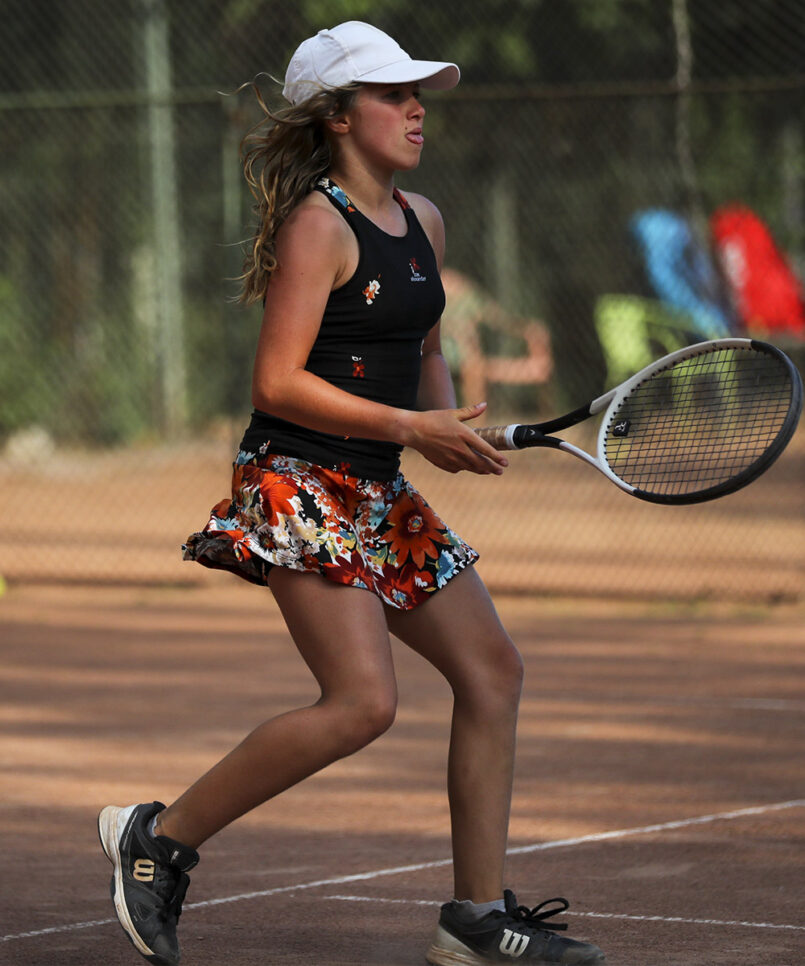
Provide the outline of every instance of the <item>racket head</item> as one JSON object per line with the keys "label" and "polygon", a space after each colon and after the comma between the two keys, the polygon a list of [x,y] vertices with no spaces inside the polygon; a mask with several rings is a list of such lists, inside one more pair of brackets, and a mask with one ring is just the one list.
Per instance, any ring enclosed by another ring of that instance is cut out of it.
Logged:
{"label": "racket head", "polygon": [[690,504],[715,499],[744,487],[772,465],[793,436],[802,410],[803,388],[801,377],[790,359],[779,348],[753,339],[719,339],[686,347],[653,363],[614,390],[601,424],[597,446],[598,462],[613,481],[639,499],[662,504]]}

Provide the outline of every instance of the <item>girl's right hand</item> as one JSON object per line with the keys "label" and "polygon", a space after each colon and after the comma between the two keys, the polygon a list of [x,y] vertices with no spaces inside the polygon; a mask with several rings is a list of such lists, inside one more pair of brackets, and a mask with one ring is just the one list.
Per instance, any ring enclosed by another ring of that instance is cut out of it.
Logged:
{"label": "girl's right hand", "polygon": [[416,450],[437,467],[451,473],[467,470],[482,475],[490,474],[501,475],[508,462],[506,458],[464,424],[468,421],[477,418],[486,410],[486,402],[449,410],[433,410],[411,413],[405,445]]}

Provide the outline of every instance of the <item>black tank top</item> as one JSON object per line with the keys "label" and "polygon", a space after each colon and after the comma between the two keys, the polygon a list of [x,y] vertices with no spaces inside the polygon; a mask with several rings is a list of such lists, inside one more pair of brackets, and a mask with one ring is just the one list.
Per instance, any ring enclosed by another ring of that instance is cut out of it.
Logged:
{"label": "black tank top", "polygon": [[[433,249],[412,208],[396,188],[393,196],[404,212],[408,232],[402,237],[389,235],[360,213],[335,183],[324,177],[315,188],[323,193],[347,221],[356,236],[360,252],[358,266],[350,280],[330,293],[317,337],[305,369],[353,395],[395,407],[414,410],[420,374],[422,341],[444,311],[445,297]],[[390,480],[398,473],[401,446],[390,442],[332,435],[303,427],[255,409],[240,448],[256,455],[279,454],[297,457],[347,474],[374,480]]]}

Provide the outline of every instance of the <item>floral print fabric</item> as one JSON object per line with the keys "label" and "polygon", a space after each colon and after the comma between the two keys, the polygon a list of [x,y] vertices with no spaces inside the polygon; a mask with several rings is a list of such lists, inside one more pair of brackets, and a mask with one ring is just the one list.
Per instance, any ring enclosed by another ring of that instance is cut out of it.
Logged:
{"label": "floral print fabric", "polygon": [[365,480],[291,457],[270,454],[264,457],[240,452],[234,468],[232,498],[216,504],[203,531],[190,535],[184,549],[184,557],[211,568],[228,570],[251,582],[266,585],[270,566],[284,566],[300,571],[317,573],[335,582],[371,590],[387,604],[405,610],[415,607],[478,558],[478,554],[446,526],[401,474],[387,482]]}

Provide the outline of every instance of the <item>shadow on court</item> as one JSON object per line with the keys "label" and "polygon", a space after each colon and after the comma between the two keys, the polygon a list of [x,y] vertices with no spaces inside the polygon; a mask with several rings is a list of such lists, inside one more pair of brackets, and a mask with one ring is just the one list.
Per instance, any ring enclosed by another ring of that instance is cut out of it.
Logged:
{"label": "shadow on court", "polygon": [[[557,894],[570,899],[569,934],[598,942],[614,966],[717,966],[750,961],[756,966],[799,966],[805,962],[803,744],[805,729],[803,607],[690,607],[500,598],[499,610],[526,657],[527,679],[522,710],[508,877],[520,900],[531,905]],[[120,966],[141,961],[116,924],[108,897],[109,865],[96,842],[95,814],[103,804],[172,798],[262,719],[317,697],[268,594],[218,575],[205,587],[183,590],[14,587],[0,602],[3,793],[2,962],[32,966]],[[401,696],[397,723],[382,739],[236,823],[203,848],[180,925],[184,965],[405,966],[422,963],[440,903],[451,895],[444,768],[449,727],[449,692],[421,658],[394,644]]]}

